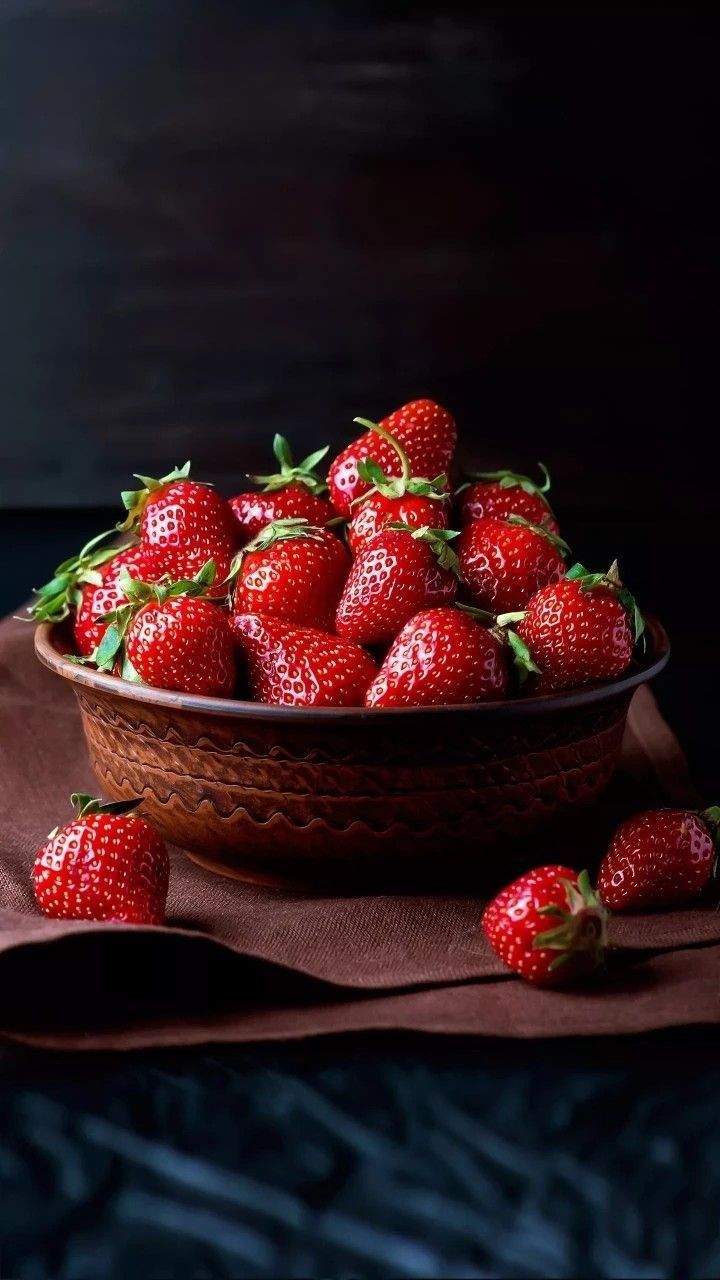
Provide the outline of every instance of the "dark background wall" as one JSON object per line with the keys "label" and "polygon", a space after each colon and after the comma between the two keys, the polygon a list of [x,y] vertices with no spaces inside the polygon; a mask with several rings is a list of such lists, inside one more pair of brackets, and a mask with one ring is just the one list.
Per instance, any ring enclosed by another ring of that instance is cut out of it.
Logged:
{"label": "dark background wall", "polygon": [[706,772],[714,688],[697,697],[697,671],[714,665],[714,639],[696,620],[712,592],[718,484],[708,456],[717,432],[720,224],[717,178],[720,18],[685,6],[535,6],[311,0],[0,0],[0,506],[0,532],[6,545],[0,604],[10,609],[85,537],[114,520],[118,493],[134,470],[158,474],[191,456],[197,474],[237,491],[247,470],[267,469],[271,433],[282,429],[299,449],[348,440],[353,415],[379,416],[414,395],[432,394],[456,412],[469,462],[527,468],[541,457],[551,466],[563,528],[579,556],[597,567],[618,554],[627,580],[672,629],[676,655],[663,698]]}
{"label": "dark background wall", "polygon": [[345,441],[353,414],[379,415],[417,393],[431,393],[455,410],[475,462],[529,464],[540,455],[554,468],[561,503],[574,510],[711,510],[716,490],[705,465],[701,433],[715,430],[719,263],[717,192],[718,21],[684,8],[497,7],[466,3],[298,3],[225,0],[1,0],[0,11],[0,307],[1,501],[7,507],[112,503],[132,470],[156,471],[192,455],[197,471],[237,487],[245,470],[266,463],[271,431],[284,429],[301,445]]}

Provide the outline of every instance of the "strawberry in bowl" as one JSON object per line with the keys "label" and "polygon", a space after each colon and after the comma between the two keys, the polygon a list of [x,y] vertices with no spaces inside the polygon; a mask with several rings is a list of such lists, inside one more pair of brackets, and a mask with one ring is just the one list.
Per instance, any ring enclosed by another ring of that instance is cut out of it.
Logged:
{"label": "strawberry in bowl", "polygon": [[234,559],[229,576],[233,581],[231,607],[233,614],[260,613],[299,625],[331,630],[337,606],[350,569],[349,555],[343,544],[330,529],[310,525],[300,518],[289,518],[276,521],[265,527]]}
{"label": "strawberry in bowl", "polygon": [[559,525],[546,496],[550,488],[550,477],[546,467],[539,463],[544,481],[539,485],[529,477],[506,469],[496,471],[473,473],[469,481],[456,490],[456,508],[458,523],[462,526],[487,518],[506,519],[512,515],[519,515],[530,523],[546,528],[550,533],[559,534]]}
{"label": "strawberry in bowl", "polygon": [[262,489],[241,493],[230,500],[230,506],[238,526],[238,536],[242,547],[258,535],[267,525],[289,518],[299,518],[311,525],[322,526],[335,517],[336,513],[327,497],[328,487],[316,469],[328,453],[328,445],[312,453],[295,465],[288,442],[282,435],[276,434],[273,441],[273,451],[279,468],[277,472],[266,475],[255,475],[248,477]]}
{"label": "strawberry in bowl", "polygon": [[[454,420],[446,409],[429,399],[412,401],[396,410],[381,422],[382,434],[372,422],[367,431],[341,451],[330,467],[328,478],[331,500],[337,513],[345,518],[350,518],[355,501],[370,491],[372,481],[360,474],[360,465],[370,459],[381,468],[385,476],[401,477],[402,469],[395,444],[399,444],[405,452],[413,475],[435,477],[449,474],[457,440],[457,430]],[[368,425],[366,419],[359,419],[361,425]]]}

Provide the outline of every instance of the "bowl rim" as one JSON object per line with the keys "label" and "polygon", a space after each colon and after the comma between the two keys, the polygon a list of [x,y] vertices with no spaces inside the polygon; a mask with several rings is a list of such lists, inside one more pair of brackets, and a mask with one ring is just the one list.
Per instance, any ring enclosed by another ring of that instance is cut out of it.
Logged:
{"label": "bowl rim", "polygon": [[49,669],[75,685],[135,703],[214,716],[303,724],[329,722],[370,723],[400,718],[425,719],[448,714],[489,718],[543,714],[607,701],[653,679],[666,667],[670,654],[670,640],[662,624],[646,613],[647,633],[651,643],[651,657],[635,665],[619,679],[566,690],[556,693],[483,702],[412,707],[376,708],[352,707],[298,707],[267,704],[253,701],[187,694],[136,684],[73,662],[60,651],[57,641],[62,635],[62,624],[42,623],[35,630],[35,651],[39,661]]}

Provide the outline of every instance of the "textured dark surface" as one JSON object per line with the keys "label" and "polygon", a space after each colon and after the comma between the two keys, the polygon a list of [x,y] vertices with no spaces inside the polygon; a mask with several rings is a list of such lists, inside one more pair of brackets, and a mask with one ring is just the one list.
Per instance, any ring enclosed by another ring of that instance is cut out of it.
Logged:
{"label": "textured dark surface", "polygon": [[229,1276],[339,1276],[712,1278],[720,1271],[720,1075],[717,1038],[684,1035],[597,1045],[529,1045],[519,1054],[497,1045],[434,1044],[429,1040],[341,1042],[323,1046],[99,1059],[0,1057],[0,1215],[3,1275],[24,1277]]}

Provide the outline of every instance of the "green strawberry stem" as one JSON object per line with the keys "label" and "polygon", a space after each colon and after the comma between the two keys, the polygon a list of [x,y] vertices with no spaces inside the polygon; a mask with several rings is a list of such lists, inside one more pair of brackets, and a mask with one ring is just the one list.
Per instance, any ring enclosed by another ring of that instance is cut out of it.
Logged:
{"label": "green strawberry stem", "polygon": [[700,816],[708,827],[716,844],[720,843],[720,806],[711,806],[700,813]]}
{"label": "green strawberry stem", "polygon": [[530,674],[541,674],[541,670],[535,662],[528,646],[515,630],[513,624],[524,619],[526,615],[525,610],[502,613],[495,618],[494,634],[510,648],[514,665],[520,685],[524,684]]}
{"label": "green strawberry stem", "polygon": [[561,922],[548,931],[536,935],[533,941],[533,948],[555,950],[560,954],[551,962],[550,971],[556,970],[578,953],[588,953],[596,966],[600,963],[607,945],[607,912],[592,887],[589,874],[585,869],[578,877],[577,886],[564,877],[560,881],[565,891],[568,909],[552,904],[540,909],[540,914],[557,919]]}
{"label": "green strawberry stem", "polygon": [[125,663],[124,642],[128,631],[138,612],[144,605],[154,602],[160,604],[185,596],[208,598],[206,593],[216,579],[216,566],[214,560],[209,559],[193,579],[167,580],[152,584],[135,579],[124,569],[120,576],[119,584],[128,601],[98,620],[107,624],[103,637],[91,656],[77,661],[95,665],[101,671],[112,671],[119,656]]}
{"label": "green strawberry stem", "polygon": [[112,814],[119,815],[127,813],[138,807],[142,801],[138,798],[112,802],[105,802],[84,793],[72,793],[71,798],[71,803],[75,810],[76,818],[83,818],[93,814]]}
{"label": "green strawberry stem", "polygon": [[478,621],[484,624],[495,624],[495,617],[490,611],[471,605],[461,602],[457,602],[456,606],[459,610]]}
{"label": "green strawberry stem", "polygon": [[327,492],[327,485],[316,469],[329,451],[328,445],[310,454],[297,464],[293,463],[292,454],[287,439],[279,434],[275,434],[273,441],[273,452],[280,468],[279,472],[267,475],[251,475],[247,477],[255,484],[263,486],[263,492],[273,492],[286,487],[293,482],[301,483],[312,493],[319,496]]}
{"label": "green strawberry stem", "polygon": [[80,603],[83,585],[90,584],[98,586],[102,583],[102,576],[99,572],[100,567],[128,548],[130,544],[120,547],[115,544],[103,547],[97,546],[109,537],[115,537],[116,530],[108,530],[97,535],[86,544],[77,555],[67,559],[57,566],[52,579],[34,591],[38,598],[28,609],[30,616],[37,622],[58,622],[64,620]]}
{"label": "green strawberry stem", "polygon": [[508,523],[525,527],[542,536],[564,557],[571,553],[569,545],[558,535],[551,532],[544,526],[531,522],[521,515],[514,513],[507,517]]}
{"label": "green strawberry stem", "polygon": [[468,472],[470,479],[455,492],[459,493],[469,486],[470,481],[483,481],[491,483],[496,482],[504,489],[515,487],[521,488],[525,493],[542,497],[551,489],[551,481],[548,469],[542,462],[538,462],[538,466],[543,476],[543,483],[539,485],[529,477],[520,473],[516,473],[508,469],[502,469],[495,471]]}
{"label": "green strawberry stem", "polygon": [[455,551],[448,545],[451,540],[459,536],[460,531],[454,530],[434,529],[429,526],[413,527],[404,522],[396,521],[391,521],[384,527],[389,530],[407,532],[414,540],[428,544],[435,555],[440,566],[452,572],[461,580],[460,563]]}
{"label": "green strawberry stem", "polygon": [[580,563],[575,563],[566,573],[566,580],[578,582],[582,591],[589,591],[601,587],[611,590],[623,605],[630,616],[632,624],[635,644],[643,639],[646,627],[644,618],[633,595],[622,583],[619,571],[618,561],[614,560],[606,573],[592,573]]}
{"label": "green strawberry stem", "polygon": [[267,550],[279,542],[290,540],[309,540],[322,541],[323,530],[320,526],[311,525],[303,517],[286,517],[272,522],[259,531],[256,536],[235,554],[225,581],[232,582],[236,577],[245,558],[249,553]]}
{"label": "green strawberry stem", "polygon": [[[397,454],[401,467],[401,477],[388,477],[378,463],[372,458],[363,458],[358,465],[358,473],[361,479],[372,486],[370,493],[377,492],[388,498],[402,497],[407,493],[440,501],[446,499],[447,475],[441,474],[432,480],[422,477],[414,477],[408,456],[398,441],[381,424],[362,417],[355,417],[354,422],[379,435],[391,445]],[[366,500],[371,494],[366,493],[358,496],[353,502],[353,506]]]}
{"label": "green strawberry stem", "polygon": [[154,492],[177,480],[189,479],[191,464],[188,460],[181,468],[174,468],[165,476],[158,479],[135,473],[135,478],[141,481],[143,487],[133,491],[122,491],[121,498],[124,506],[128,514],[125,519],[116,526],[119,531],[135,531],[139,524],[148,499]]}

